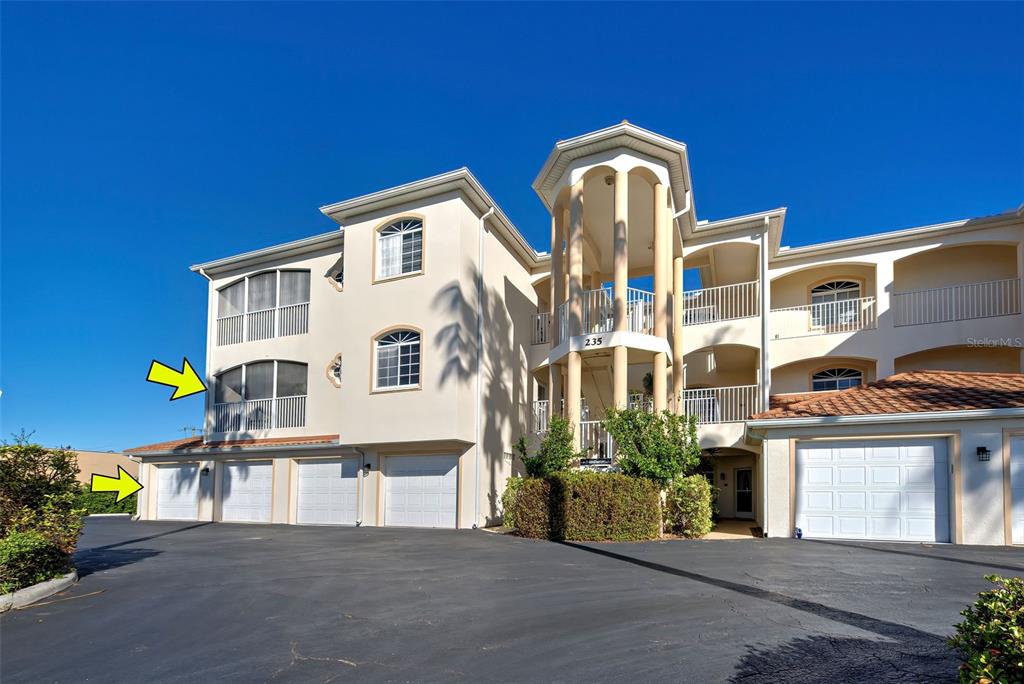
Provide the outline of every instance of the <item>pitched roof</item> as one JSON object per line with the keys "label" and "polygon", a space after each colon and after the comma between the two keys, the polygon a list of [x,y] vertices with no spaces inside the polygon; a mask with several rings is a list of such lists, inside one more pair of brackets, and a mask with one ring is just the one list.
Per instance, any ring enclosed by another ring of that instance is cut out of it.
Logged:
{"label": "pitched roof", "polygon": [[329,444],[338,444],[339,439],[338,435],[318,435],[314,436],[213,441],[204,443],[202,436],[197,436],[145,445],[125,450],[126,454],[138,454],[171,452],[192,453],[198,451],[207,451],[216,449],[247,448],[266,446],[299,446]]}
{"label": "pitched roof", "polygon": [[877,415],[952,411],[1024,408],[1024,373],[1001,373],[922,370],[899,373],[869,384],[845,390],[794,395],[779,395],[772,398],[770,410],[752,416],[752,420],[812,417]]}

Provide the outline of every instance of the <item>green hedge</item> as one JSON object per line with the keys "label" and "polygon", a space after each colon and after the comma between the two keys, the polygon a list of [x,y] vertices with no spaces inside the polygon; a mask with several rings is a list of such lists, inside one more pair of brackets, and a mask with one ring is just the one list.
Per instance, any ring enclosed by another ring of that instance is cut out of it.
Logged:
{"label": "green hedge", "polygon": [[11,532],[0,541],[0,594],[4,594],[64,575],[71,570],[69,555],[60,549],[58,545],[37,531]]}
{"label": "green hedge", "polygon": [[960,682],[1024,682],[1024,579],[1018,577],[1006,578],[989,574],[986,579],[995,584],[996,588],[979,594],[978,601],[960,613],[965,619],[956,626],[957,633],[949,641],[949,645],[959,651],[963,661],[959,673]]}
{"label": "green hedge", "polygon": [[713,488],[704,475],[691,475],[676,480],[666,493],[665,522],[668,531],[690,538],[703,537],[713,529]]}
{"label": "green hedge", "polygon": [[88,484],[83,484],[76,500],[76,508],[84,510],[86,514],[128,513],[133,515],[136,511],[137,501],[137,494],[133,494],[119,502],[116,502],[117,493],[99,492],[91,492]]}
{"label": "green hedge", "polygon": [[660,535],[660,492],[656,482],[615,473],[584,472],[561,473],[545,478],[525,478],[510,484],[505,496],[506,524],[514,526],[518,533],[526,537],[581,541],[634,541],[654,539]]}

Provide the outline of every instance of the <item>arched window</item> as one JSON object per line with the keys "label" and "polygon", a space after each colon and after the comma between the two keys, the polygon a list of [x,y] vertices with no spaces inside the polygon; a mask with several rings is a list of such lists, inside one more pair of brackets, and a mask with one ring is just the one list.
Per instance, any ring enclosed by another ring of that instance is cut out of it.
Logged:
{"label": "arched window", "polygon": [[813,326],[825,327],[846,324],[856,321],[859,313],[859,304],[855,301],[861,297],[861,287],[859,282],[846,280],[837,280],[816,285],[811,291]]}
{"label": "arched window", "polygon": [[376,360],[375,389],[390,389],[416,387],[420,385],[420,333],[410,330],[395,330],[383,335],[376,340]]}
{"label": "arched window", "polygon": [[835,368],[819,371],[812,376],[812,390],[817,391],[840,390],[858,386],[862,384],[863,380],[863,374],[860,370],[848,368]]}
{"label": "arched window", "polygon": [[423,238],[423,221],[417,218],[406,218],[394,222],[379,230],[377,256],[377,279],[384,279],[422,272]]}

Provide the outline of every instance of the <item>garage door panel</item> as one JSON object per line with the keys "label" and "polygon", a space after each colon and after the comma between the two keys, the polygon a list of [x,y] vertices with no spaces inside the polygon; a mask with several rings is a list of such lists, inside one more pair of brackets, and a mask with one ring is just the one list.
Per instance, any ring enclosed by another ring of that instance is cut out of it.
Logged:
{"label": "garage door panel", "polygon": [[[886,442],[838,443],[798,445],[796,469],[797,479],[797,524],[806,536],[897,540],[944,541],[949,539],[948,469],[945,442],[941,440],[902,441],[894,440]],[[855,452],[862,454],[864,465],[853,465],[857,460]]]}
{"label": "garage door panel", "polygon": [[1024,436],[1010,438],[1010,476],[1011,498],[1011,543],[1016,544],[1024,544]]}
{"label": "garage door panel", "polygon": [[273,467],[269,460],[259,462],[224,463],[221,496],[222,520],[228,522],[270,522],[271,514],[273,479]]}
{"label": "garage door panel", "polygon": [[456,524],[458,460],[456,456],[391,456],[386,461],[385,525],[399,526],[455,528]]}
{"label": "garage door panel", "polygon": [[186,465],[169,465],[157,467],[157,518],[163,520],[196,520],[198,516],[199,470],[198,465],[194,464]]}
{"label": "garage door panel", "polygon": [[359,465],[356,459],[334,459],[299,461],[297,468],[298,476],[296,510],[296,519],[299,524],[318,524],[355,525],[358,518],[358,473]]}

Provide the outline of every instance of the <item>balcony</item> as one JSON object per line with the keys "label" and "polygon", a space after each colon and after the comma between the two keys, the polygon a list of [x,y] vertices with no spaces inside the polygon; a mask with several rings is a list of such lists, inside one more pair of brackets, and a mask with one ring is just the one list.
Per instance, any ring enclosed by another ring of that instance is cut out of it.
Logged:
{"label": "balcony", "polygon": [[685,414],[695,416],[699,425],[745,421],[751,415],[760,411],[760,393],[757,385],[743,385],[745,386],[718,387],[684,390],[683,402]]}
{"label": "balcony", "polygon": [[714,287],[684,292],[682,306],[683,326],[691,326],[759,316],[760,312],[759,284],[756,280],[737,284]]}
{"label": "balcony", "polygon": [[992,281],[894,293],[892,305],[894,325],[898,327],[1021,314],[1021,278],[1010,278]]}
{"label": "balcony", "polygon": [[[614,300],[612,288],[601,288],[582,292],[582,315],[580,335],[612,332],[614,328]],[[626,314],[628,331],[653,336],[654,324],[654,297],[653,293],[634,288],[627,288]],[[569,316],[568,303],[563,303],[558,308],[560,340],[569,338]]]}
{"label": "balcony", "polygon": [[305,302],[217,318],[217,346],[236,344],[245,341],[254,341],[308,333],[308,313],[309,303]]}
{"label": "balcony", "polygon": [[548,344],[550,340],[550,312],[541,312],[532,315],[532,327],[531,344],[537,345]]}
{"label": "balcony", "polygon": [[279,428],[293,428],[305,426],[306,395],[249,400],[238,402],[214,404],[214,432],[246,432],[263,431]]}
{"label": "balcony", "polygon": [[866,297],[775,309],[771,310],[770,328],[773,339],[780,339],[853,332],[877,328],[877,312],[875,296]]}

